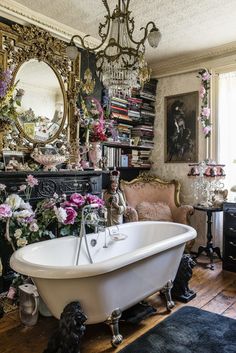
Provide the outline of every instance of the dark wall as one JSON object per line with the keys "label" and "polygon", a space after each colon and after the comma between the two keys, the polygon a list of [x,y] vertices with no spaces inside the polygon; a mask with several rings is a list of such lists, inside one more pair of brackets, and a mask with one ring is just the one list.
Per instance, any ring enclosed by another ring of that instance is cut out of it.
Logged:
{"label": "dark wall", "polygon": [[[89,56],[89,67],[92,72],[94,78],[96,83],[94,91],[91,95],[92,96],[96,98],[100,101],[101,101],[102,95],[102,91],[103,87],[102,84],[96,74],[96,66],[95,55],[90,53]],[[88,66],[88,60],[87,51],[81,49],[80,51],[81,53],[81,80],[84,80],[84,73]]]}

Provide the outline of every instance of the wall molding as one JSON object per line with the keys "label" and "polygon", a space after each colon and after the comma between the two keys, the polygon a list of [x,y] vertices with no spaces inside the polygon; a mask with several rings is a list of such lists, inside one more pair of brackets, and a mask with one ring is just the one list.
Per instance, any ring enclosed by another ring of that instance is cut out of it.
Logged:
{"label": "wall molding", "polygon": [[[68,42],[73,35],[78,34],[82,37],[86,34],[69,26],[63,24],[55,20],[30,9],[18,3],[13,0],[1,0],[0,7],[0,14],[1,16],[20,24],[25,25],[29,24],[33,24],[44,29],[60,39]],[[86,39],[86,43],[90,46],[96,46],[101,42],[93,37],[88,38],[90,39]],[[80,46],[80,42],[78,40],[77,44]]]}
{"label": "wall molding", "polygon": [[198,51],[192,54],[183,55],[172,58],[166,60],[162,60],[156,63],[153,67],[152,76],[157,78],[175,75],[176,74],[185,73],[197,70],[202,67],[215,67],[229,64],[232,64],[232,60],[236,63],[236,41],[219,46],[210,49],[202,51]]}

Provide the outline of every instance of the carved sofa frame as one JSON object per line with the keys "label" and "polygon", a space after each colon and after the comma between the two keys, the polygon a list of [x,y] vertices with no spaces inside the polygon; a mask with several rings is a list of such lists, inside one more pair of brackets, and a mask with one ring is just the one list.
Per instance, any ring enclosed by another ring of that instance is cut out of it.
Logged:
{"label": "carved sofa frame", "polygon": [[180,188],[180,183],[176,180],[166,181],[162,180],[155,176],[143,173],[135,179],[130,181],[121,180],[120,184],[120,188],[124,195],[127,205],[127,210],[125,218],[127,222],[137,221],[139,220],[137,211],[136,210],[137,205],[144,201],[147,201],[151,203],[162,202],[167,204],[170,208],[172,215],[173,221],[179,223],[185,224],[189,224],[189,220],[190,216],[194,213],[193,207],[189,205],[181,205],[179,200]]}

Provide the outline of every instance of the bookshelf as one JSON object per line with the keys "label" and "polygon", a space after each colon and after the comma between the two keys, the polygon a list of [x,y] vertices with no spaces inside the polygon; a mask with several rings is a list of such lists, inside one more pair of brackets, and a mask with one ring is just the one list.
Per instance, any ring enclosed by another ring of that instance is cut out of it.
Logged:
{"label": "bookshelf", "polygon": [[151,165],[150,157],[154,144],[154,131],[155,107],[157,80],[152,78],[147,84],[145,84],[142,90],[138,90],[132,89],[132,97],[112,97],[109,101],[109,108],[110,116],[113,121],[113,128],[115,132],[115,136],[107,141],[103,143],[103,157],[106,157],[108,168],[123,168],[150,169]]}

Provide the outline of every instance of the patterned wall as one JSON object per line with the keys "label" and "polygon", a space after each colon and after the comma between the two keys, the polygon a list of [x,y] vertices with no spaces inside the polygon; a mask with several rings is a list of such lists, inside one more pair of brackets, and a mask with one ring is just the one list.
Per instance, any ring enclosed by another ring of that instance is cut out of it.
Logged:
{"label": "patterned wall", "polygon": [[[152,156],[153,165],[152,170],[153,173],[162,178],[167,180],[176,179],[181,182],[181,203],[186,204],[194,204],[195,200],[194,201],[193,191],[191,187],[191,179],[187,176],[188,170],[188,163],[164,163],[164,140],[165,128],[164,105],[164,97],[189,92],[198,91],[200,86],[200,80],[197,76],[197,72],[189,73],[176,75],[159,79],[157,89],[156,113],[155,126],[155,144]],[[197,229],[198,233],[198,237],[194,247],[195,248],[201,243],[205,244],[205,229],[204,225],[205,217],[203,212],[196,212],[191,221],[191,225]],[[199,160],[205,159],[205,139],[201,130],[200,124],[198,124],[198,152]],[[199,105],[200,107],[200,100]]]}

